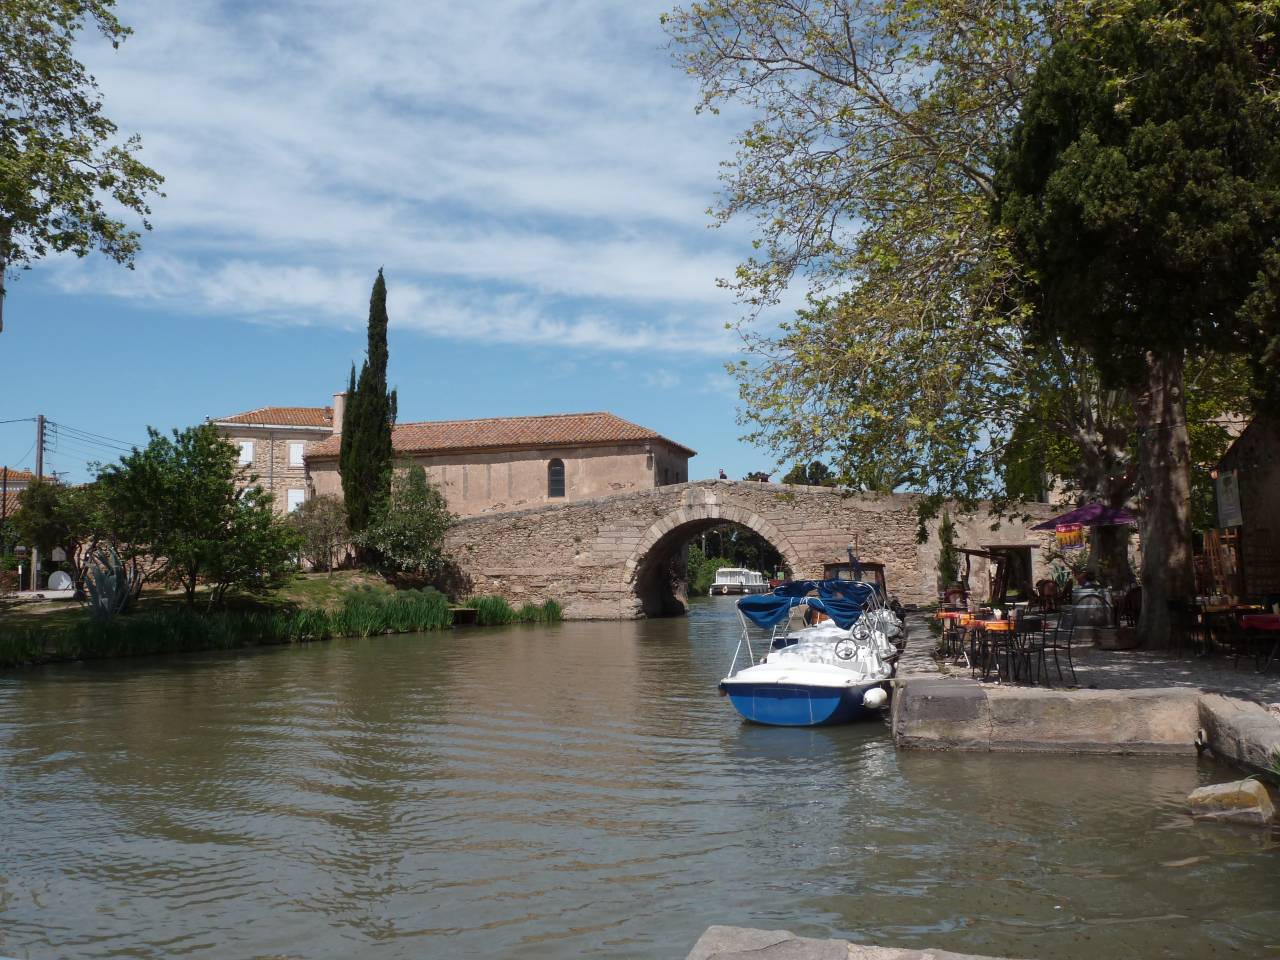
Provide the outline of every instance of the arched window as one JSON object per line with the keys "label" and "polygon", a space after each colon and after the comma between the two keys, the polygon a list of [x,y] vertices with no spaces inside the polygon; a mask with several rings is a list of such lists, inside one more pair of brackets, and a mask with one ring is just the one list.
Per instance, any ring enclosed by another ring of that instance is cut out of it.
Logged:
{"label": "arched window", "polygon": [[563,461],[557,458],[550,461],[548,465],[548,498],[563,498],[565,494],[565,470]]}

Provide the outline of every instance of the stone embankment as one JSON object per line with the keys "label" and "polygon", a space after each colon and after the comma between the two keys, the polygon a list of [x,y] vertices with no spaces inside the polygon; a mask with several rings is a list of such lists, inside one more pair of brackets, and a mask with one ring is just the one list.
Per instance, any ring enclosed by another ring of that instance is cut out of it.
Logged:
{"label": "stone embankment", "polygon": [[847,940],[803,938],[784,930],[766,930],[725,926],[712,926],[700,937],[686,960],[987,960],[979,956],[932,949],[922,950],[884,947],[854,943]]}
{"label": "stone embankment", "polygon": [[892,714],[892,730],[896,745],[905,748],[993,751],[1194,755],[1199,748],[1251,774],[1268,770],[1280,755],[1280,716],[1262,704],[1185,687],[1124,690],[1063,690],[986,684],[954,677],[907,676],[896,681]]}
{"label": "stone embankment", "polygon": [[929,655],[932,643],[924,619],[919,614],[908,619],[911,638],[895,684],[891,721],[896,746],[907,748],[983,751],[1194,755],[1200,748],[1249,773],[1268,771],[1280,756],[1280,714],[1255,700],[1208,691],[1186,684],[1186,678],[1171,671],[1170,679],[1183,685],[1151,686],[1159,671],[1149,672],[1142,687],[1110,689],[1062,689],[980,682],[958,675],[944,674]]}

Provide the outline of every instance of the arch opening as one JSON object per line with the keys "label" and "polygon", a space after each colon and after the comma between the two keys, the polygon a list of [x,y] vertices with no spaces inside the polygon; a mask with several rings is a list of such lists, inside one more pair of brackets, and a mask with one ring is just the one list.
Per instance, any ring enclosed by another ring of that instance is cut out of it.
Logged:
{"label": "arch opening", "polygon": [[637,552],[632,585],[640,611],[644,617],[681,616],[687,614],[690,595],[689,547],[695,546],[706,556],[728,558],[733,566],[743,566],[760,571],[766,579],[778,573],[790,578],[796,566],[796,560],[789,544],[771,531],[760,530],[766,524],[727,520],[718,516],[687,521],[653,537],[650,543]]}

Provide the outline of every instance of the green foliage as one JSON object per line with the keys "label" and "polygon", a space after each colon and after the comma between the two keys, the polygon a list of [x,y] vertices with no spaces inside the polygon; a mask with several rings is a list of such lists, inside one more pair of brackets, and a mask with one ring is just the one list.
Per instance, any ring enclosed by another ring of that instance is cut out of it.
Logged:
{"label": "green foliage", "polygon": [[396,415],[396,394],[387,390],[387,334],[386,285],[380,268],[372,289],[369,312],[367,353],[357,380],[353,364],[344,411],[339,459],[339,466],[349,529],[356,534],[363,533],[368,525],[383,512],[390,495],[392,464],[392,429]]}
{"label": "green foliage", "polygon": [[11,519],[14,534],[25,545],[38,548],[46,555],[55,548],[62,548],[71,562],[73,579],[79,584],[81,572],[76,566],[80,546],[93,536],[93,506],[94,492],[89,488],[70,487],[45,478],[31,481],[18,497],[19,506]]}
{"label": "green foliage", "polygon": [[430,577],[444,570],[443,542],[445,534],[454,519],[440,491],[430,483],[422,465],[412,464],[397,472],[393,480],[390,499],[371,520],[368,527],[355,537],[358,543],[376,552],[387,569],[419,577]]}
{"label": "green foliage", "polygon": [[837,485],[838,479],[828,466],[820,461],[813,461],[807,464],[797,463],[784,476],[781,482],[785,484],[832,487]]}
{"label": "green foliage", "polygon": [[949,513],[944,511],[938,532],[939,540],[939,551],[937,565],[939,578],[944,589],[959,582],[960,566],[960,554],[956,545],[955,526]]}
{"label": "green foliage", "polygon": [[355,590],[345,598],[342,609],[333,613],[318,609],[243,612],[233,610],[205,612],[186,607],[165,607],[108,619],[90,618],[60,630],[0,625],[0,667],[51,659],[83,659],[217,649],[233,649],[258,644],[293,643],[337,637],[365,637],[390,633],[419,632],[449,628],[453,622],[448,600],[437,591],[429,589],[392,592]]}
{"label": "green foliage", "polygon": [[85,603],[91,618],[97,620],[110,620],[127,609],[132,598],[132,583],[128,572],[112,545],[107,544],[100,547],[89,557],[84,582]]}
{"label": "green foliage", "polygon": [[480,626],[503,625],[514,623],[559,623],[562,619],[562,607],[556,600],[548,600],[540,604],[530,601],[523,604],[517,611],[504,598],[496,596],[481,596],[467,599],[463,605],[477,611],[476,622]]}
{"label": "green foliage", "polygon": [[496,596],[482,596],[468,599],[464,605],[476,610],[476,621],[478,625],[502,625],[515,622],[517,618],[517,613],[504,598]]}
{"label": "green foliage", "polygon": [[219,604],[230,587],[258,592],[279,584],[296,567],[292,558],[299,544],[293,529],[273,512],[273,496],[256,486],[238,490],[239,467],[236,449],[208,423],[164,436],[149,428],[150,442],[103,469],[97,483],[103,509],[118,544],[132,556],[154,558],[164,572],[183,589],[189,604],[194,603],[196,588],[203,579],[210,584],[210,604]]}
{"label": "green foliage", "polygon": [[1149,351],[1159,356],[1236,352],[1261,358],[1274,316],[1258,317],[1248,307],[1266,294],[1271,268],[1280,262],[1280,135],[1273,92],[1278,74],[1274,40],[1280,17],[1247,4],[1214,0],[1193,6],[1171,0],[1143,0],[1125,5],[1118,14],[1059,39],[1036,74],[998,179],[1000,218],[1031,275],[1036,330],[1048,336],[1063,336],[1084,346],[1111,383],[1139,384]]}
{"label": "green foliage", "polygon": [[720,568],[737,566],[732,559],[722,556],[706,556],[698,544],[692,544],[688,547],[686,564],[687,570],[687,591],[689,596],[706,596]]}
{"label": "green foliage", "polygon": [[903,487],[932,494],[922,505],[927,517],[948,497],[970,509],[990,498],[998,509],[1013,510],[1028,484],[1006,481],[992,466],[1023,455],[1005,448],[1018,429],[1022,450],[1062,446],[1052,460],[1078,488],[1125,500],[1133,483],[1128,458],[1134,421],[1132,408],[1100,385],[1089,357],[1059,341],[1031,349],[1026,337],[1027,307],[1015,298],[1018,264],[988,217],[996,163],[1032,75],[1051,39],[1084,15],[1087,5],[1035,0],[920,3],[913,0],[824,0],[803,4],[735,0],[703,0],[665,17],[681,65],[701,82],[705,109],[735,100],[754,114],[737,156],[728,163],[720,220],[754,215],[760,232],[756,257],[741,266],[731,284],[751,310],[776,302],[782,289],[799,276],[810,283],[810,304],[778,329],[741,326],[747,358],[735,366],[749,439],[790,460],[830,459],[845,484],[884,493]]}
{"label": "green foliage", "polygon": [[3,275],[53,253],[84,255],[96,248],[119,263],[131,266],[139,244],[140,234],[115,217],[120,210],[137,214],[148,230],[148,197],[157,192],[164,179],[137,158],[142,144],[136,135],[119,142],[116,125],[104,115],[99,86],[75,55],[78,34],[87,27],[94,28],[115,48],[131,33],[113,14],[114,0],[5,0],[0,15],[0,93],[5,121],[0,129],[0,312],[3,304]]}
{"label": "green foliage", "polygon": [[346,510],[338,497],[330,495],[321,495],[306,500],[289,515],[289,521],[299,535],[302,555],[310,561],[315,570],[333,571],[341,552],[349,541]]}
{"label": "green foliage", "polygon": [[362,637],[391,632],[415,632],[442,628],[451,625],[452,618],[447,597],[433,589],[407,590],[391,593],[359,587],[346,595],[341,611],[333,615],[333,628],[335,635],[358,636]]}

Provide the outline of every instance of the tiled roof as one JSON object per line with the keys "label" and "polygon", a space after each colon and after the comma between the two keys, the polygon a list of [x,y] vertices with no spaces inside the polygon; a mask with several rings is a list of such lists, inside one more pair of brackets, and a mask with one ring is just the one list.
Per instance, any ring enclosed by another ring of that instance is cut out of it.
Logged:
{"label": "tiled roof", "polygon": [[3,503],[0,507],[3,511],[3,515],[7,518],[11,518],[19,507],[19,500],[22,490],[14,490],[10,489],[4,496]]}
{"label": "tiled roof", "polygon": [[[393,429],[393,448],[396,453],[417,454],[451,450],[499,449],[591,445],[621,442],[661,441],[693,455],[694,451],[651,430],[605,412],[397,424]],[[341,437],[334,435],[307,452],[308,459],[335,457],[339,454]]]}
{"label": "tiled roof", "polygon": [[7,474],[9,483],[28,483],[34,480],[35,476],[32,471],[10,467]]}
{"label": "tiled roof", "polygon": [[291,407],[269,406],[234,415],[215,419],[214,423],[230,423],[252,425],[290,426],[303,427],[333,427],[332,407]]}

